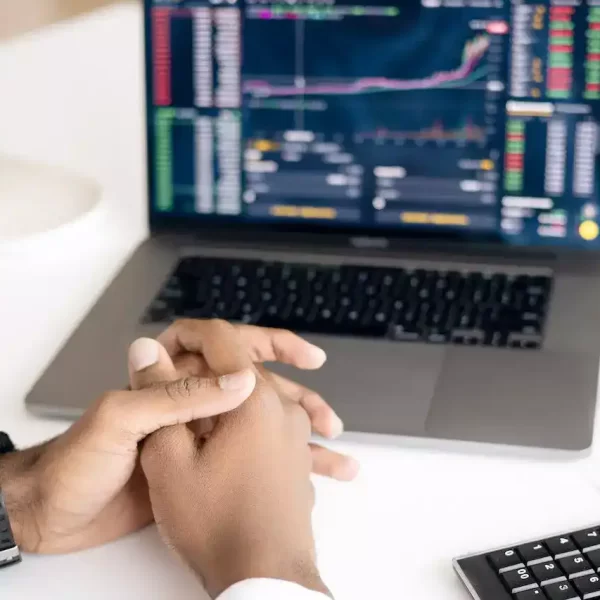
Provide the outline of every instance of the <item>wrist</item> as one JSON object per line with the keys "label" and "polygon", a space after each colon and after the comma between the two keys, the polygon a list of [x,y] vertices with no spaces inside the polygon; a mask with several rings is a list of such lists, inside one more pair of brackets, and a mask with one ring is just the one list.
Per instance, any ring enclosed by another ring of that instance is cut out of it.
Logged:
{"label": "wrist", "polygon": [[207,570],[201,574],[207,591],[213,599],[217,598],[228,589],[237,584],[244,581],[258,579],[269,579],[285,581],[297,584],[309,590],[321,593],[330,596],[330,592],[321,579],[319,572],[313,560],[309,559],[286,560],[281,555],[270,558],[254,556],[246,560],[234,559],[230,556],[227,560],[218,561],[218,566]]}

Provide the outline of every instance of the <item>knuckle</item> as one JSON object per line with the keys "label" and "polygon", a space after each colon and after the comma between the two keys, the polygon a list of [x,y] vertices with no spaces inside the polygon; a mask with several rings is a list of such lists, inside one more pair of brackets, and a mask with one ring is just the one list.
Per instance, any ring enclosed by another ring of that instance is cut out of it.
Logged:
{"label": "knuckle", "polygon": [[286,329],[281,329],[279,334],[286,342],[290,342],[294,341],[298,339],[298,336],[290,330]]}
{"label": "knuckle", "polygon": [[255,393],[260,399],[263,404],[268,408],[272,408],[276,406],[281,407],[282,403],[281,399],[274,387],[264,380],[258,380],[255,389]]}
{"label": "knuckle", "polygon": [[313,407],[314,412],[320,415],[321,414],[327,411],[327,405],[325,405],[324,401],[321,395],[316,392],[308,389],[304,395],[304,403],[312,407]]}
{"label": "knuckle", "polygon": [[291,330],[280,328],[275,329],[271,330],[271,334],[276,337],[283,341],[291,339],[296,337],[295,334],[290,331]]}
{"label": "knuckle", "polygon": [[243,410],[248,414],[252,414],[257,418],[267,419],[271,423],[276,422],[280,424],[285,423],[286,414],[284,406],[279,396],[272,386],[263,380],[258,380],[252,398],[243,405]]}
{"label": "knuckle", "polygon": [[168,327],[167,331],[172,330],[179,330],[187,328],[194,322],[193,320],[185,318],[180,318],[182,319],[177,319],[173,322],[171,326]]}
{"label": "knuckle", "polygon": [[212,319],[207,319],[205,322],[208,327],[218,329],[218,328],[222,328],[228,325],[228,324],[225,320],[218,318],[210,318]]}
{"label": "knuckle", "polygon": [[297,403],[290,400],[285,402],[285,407],[291,419],[298,423],[307,413],[302,409],[298,403]]}
{"label": "knuckle", "polygon": [[229,332],[237,331],[234,326],[230,323],[222,319],[214,318],[215,319],[210,319],[205,322],[205,326],[209,333],[213,335],[217,335]]}
{"label": "knuckle", "polygon": [[288,410],[294,429],[301,437],[306,438],[310,437],[311,433],[311,423],[308,415],[304,409],[295,403],[290,403],[287,410]]}
{"label": "knuckle", "polygon": [[293,344],[297,337],[293,332],[285,329],[278,329],[273,332],[271,339],[272,352],[276,359],[285,361],[287,354],[287,349]]}
{"label": "knuckle", "polygon": [[188,376],[167,384],[166,388],[166,392],[170,399],[176,402],[192,398],[197,393],[209,389],[214,385],[212,380],[203,378],[191,377]]}
{"label": "knuckle", "polygon": [[192,393],[191,382],[190,384],[191,377],[184,377],[180,379],[169,383],[165,386],[165,391],[167,395],[172,401],[177,402],[190,397]]}
{"label": "knuckle", "polygon": [[109,391],[101,396],[96,406],[95,415],[96,420],[103,424],[110,425],[114,425],[120,423],[127,392],[115,391]]}
{"label": "knuckle", "polygon": [[307,413],[313,422],[327,422],[329,419],[332,411],[329,406],[325,405],[320,395],[315,393],[308,396],[307,399],[307,404],[313,408]]}
{"label": "knuckle", "polygon": [[203,374],[204,366],[201,357],[192,353],[188,353],[175,358],[174,365],[177,372],[180,376],[200,376]]}

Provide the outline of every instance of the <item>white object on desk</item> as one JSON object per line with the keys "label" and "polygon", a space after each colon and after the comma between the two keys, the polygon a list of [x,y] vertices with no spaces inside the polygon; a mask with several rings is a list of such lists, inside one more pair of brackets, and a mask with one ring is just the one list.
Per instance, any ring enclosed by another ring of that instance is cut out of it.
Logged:
{"label": "white object on desk", "polygon": [[[58,106],[35,102],[35,116],[31,106],[13,106],[9,114],[14,122],[10,138],[4,135],[10,122],[0,109],[0,142],[4,151],[24,152],[33,140],[44,139],[31,155],[49,161],[60,132],[60,163],[94,177],[110,193],[107,214],[43,236],[32,252],[0,254],[2,334],[0,348],[0,429],[8,430],[18,445],[33,444],[62,432],[68,424],[28,416],[23,405],[24,396],[61,343],[73,330],[139,239],[144,207],[141,179],[142,129],[139,122],[144,110],[133,65],[141,63],[141,12],[138,5],[121,5],[60,27],[60,34],[19,43],[19,57],[30,67],[50,61],[46,72],[65,81],[75,58],[86,66],[105,64],[105,69],[95,74],[93,95],[83,83],[64,95],[70,111],[79,108],[77,119],[52,121]],[[363,463],[358,481],[347,485],[316,479],[317,503],[314,522],[323,576],[338,600],[468,600],[469,596],[452,570],[451,558],[600,521],[600,495],[592,484],[596,473],[600,477],[599,446],[596,442],[591,458],[576,462],[529,457],[486,456],[413,447],[354,444],[347,441],[333,445],[337,450],[351,452]],[[63,557],[25,557],[23,564],[0,573],[0,596],[23,600],[166,600],[203,600],[197,581],[168,552],[152,528],[105,547]],[[36,125],[23,137],[22,125],[34,118]],[[0,47],[0,73],[10,70]],[[127,211],[127,228],[118,227]],[[13,65],[15,76],[22,63]]]}
{"label": "white object on desk", "polygon": [[101,200],[101,187],[91,181],[58,168],[54,168],[42,164],[0,155],[0,247],[7,242],[14,242],[38,234],[42,234],[76,221],[93,210]]}

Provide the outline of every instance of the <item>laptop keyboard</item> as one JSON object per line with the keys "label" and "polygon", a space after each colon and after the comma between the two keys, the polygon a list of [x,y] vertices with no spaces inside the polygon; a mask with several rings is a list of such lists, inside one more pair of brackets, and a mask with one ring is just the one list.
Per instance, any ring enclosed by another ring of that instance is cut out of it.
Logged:
{"label": "laptop keyboard", "polygon": [[544,325],[552,288],[552,278],[542,276],[487,274],[475,271],[470,272],[354,266],[328,266],[231,259],[211,259],[191,257],[182,260],[144,315],[145,323],[166,323],[178,318],[218,318],[269,327],[292,329],[298,332],[356,336],[394,340],[535,349],[539,348],[543,340]]}

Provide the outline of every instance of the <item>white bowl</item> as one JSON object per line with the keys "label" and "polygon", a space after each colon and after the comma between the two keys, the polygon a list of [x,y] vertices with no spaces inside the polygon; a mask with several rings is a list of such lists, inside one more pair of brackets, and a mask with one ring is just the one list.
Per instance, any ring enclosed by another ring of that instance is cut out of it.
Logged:
{"label": "white bowl", "polygon": [[99,204],[102,196],[102,188],[91,180],[68,172],[62,169],[41,164],[33,163],[9,157],[0,156],[0,245],[38,236],[76,222],[89,213]]}

